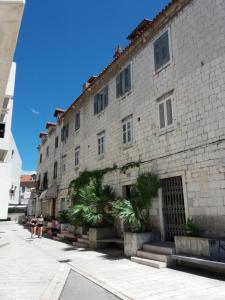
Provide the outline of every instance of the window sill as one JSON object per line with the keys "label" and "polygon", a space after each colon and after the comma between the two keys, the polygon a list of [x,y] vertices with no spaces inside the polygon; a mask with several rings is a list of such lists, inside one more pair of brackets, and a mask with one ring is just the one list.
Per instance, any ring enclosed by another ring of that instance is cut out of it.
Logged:
{"label": "window sill", "polygon": [[105,156],[104,154],[100,154],[99,156],[98,154],[98,160],[102,160],[106,157]]}
{"label": "window sill", "polygon": [[160,69],[155,70],[154,75],[155,77],[157,75],[162,71],[171,65],[171,60],[169,61],[164,65],[159,68]]}
{"label": "window sill", "polygon": [[105,109],[100,112],[96,114],[95,114],[98,119],[105,113]]}
{"label": "window sill", "polygon": [[121,96],[118,97],[118,100],[121,101],[125,99],[133,93],[133,90],[131,90],[127,92]]}
{"label": "window sill", "polygon": [[176,129],[175,125],[173,125],[171,126],[166,128],[160,129],[159,130],[159,136],[164,135],[171,132],[175,131]]}
{"label": "window sill", "polygon": [[127,144],[125,145],[124,143],[122,150],[127,150],[133,147],[133,143],[131,144]]}

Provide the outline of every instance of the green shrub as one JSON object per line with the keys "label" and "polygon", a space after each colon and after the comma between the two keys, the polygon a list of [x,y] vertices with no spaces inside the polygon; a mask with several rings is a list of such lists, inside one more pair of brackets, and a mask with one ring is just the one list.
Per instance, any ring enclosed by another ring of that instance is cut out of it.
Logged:
{"label": "green shrub", "polygon": [[188,218],[186,223],[185,226],[185,232],[187,236],[199,237],[200,235],[200,231],[198,226],[194,223],[193,219],[189,218]]}
{"label": "green shrub", "polygon": [[131,200],[118,200],[113,206],[113,213],[114,217],[120,217],[128,227],[128,230],[132,232],[143,232],[149,230],[149,210],[152,203],[152,199],[158,195],[159,183],[158,177],[156,175],[149,173],[145,173],[147,174],[142,174],[138,176],[136,184],[133,187],[131,191]]}

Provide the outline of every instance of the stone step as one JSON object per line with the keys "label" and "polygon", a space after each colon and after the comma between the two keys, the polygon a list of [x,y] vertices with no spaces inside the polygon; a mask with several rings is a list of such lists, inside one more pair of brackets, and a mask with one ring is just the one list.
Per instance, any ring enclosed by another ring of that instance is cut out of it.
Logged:
{"label": "stone step", "polygon": [[157,244],[144,244],[143,246],[143,250],[149,252],[157,253],[159,254],[170,255],[175,254],[175,248],[173,243],[159,243]]}
{"label": "stone step", "polygon": [[167,263],[171,263],[173,261],[170,255],[166,255],[150,252],[139,250],[137,252],[137,257],[153,260]]}
{"label": "stone step", "polygon": [[71,243],[74,244],[72,245],[78,248],[88,248],[88,244],[86,243],[76,242]]}
{"label": "stone step", "polygon": [[89,245],[89,239],[82,238],[78,238],[77,241],[81,243],[85,243]]}
{"label": "stone step", "polygon": [[61,233],[57,234],[57,237],[61,239],[69,239],[75,241],[77,240],[77,237],[72,233],[66,232],[68,233]]}
{"label": "stone step", "polygon": [[83,234],[82,233],[81,238],[85,239],[89,239],[89,235],[87,234]]}
{"label": "stone step", "polygon": [[225,263],[223,262],[210,260],[205,258],[199,257],[190,256],[186,255],[179,254],[177,255],[172,255],[172,259],[179,261],[187,262],[189,263],[196,264],[200,266],[204,266],[209,268],[218,269],[223,269],[221,270],[225,271]]}
{"label": "stone step", "polygon": [[161,268],[165,268],[167,267],[167,263],[153,260],[137,257],[131,257],[131,261],[144,265],[149,266],[160,269]]}

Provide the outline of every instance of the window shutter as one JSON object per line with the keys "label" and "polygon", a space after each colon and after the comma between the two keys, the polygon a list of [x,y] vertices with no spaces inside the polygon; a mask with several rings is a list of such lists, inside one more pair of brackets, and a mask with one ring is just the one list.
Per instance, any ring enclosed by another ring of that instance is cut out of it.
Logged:
{"label": "window shutter", "polygon": [[108,103],[108,87],[107,85],[104,89],[103,96],[104,94],[104,108],[107,107]]}
{"label": "window shutter", "polygon": [[116,78],[116,96],[117,98],[120,97],[121,93],[121,87],[120,78],[120,74],[118,74]]}
{"label": "window shutter", "polygon": [[95,95],[94,98],[94,114],[97,114],[97,105],[98,107],[97,99],[97,95]]}
{"label": "window shutter", "polygon": [[128,65],[124,71],[124,80],[125,88],[125,92],[129,91],[131,88],[131,67],[129,64],[129,67]]}
{"label": "window shutter", "polygon": [[171,125],[173,123],[172,108],[172,103],[171,99],[169,99],[166,101],[167,117],[167,125]]}
{"label": "window shutter", "polygon": [[154,44],[154,50],[155,66],[155,70],[157,70],[160,66],[160,43],[158,39]]}
{"label": "window shutter", "polygon": [[160,103],[162,104],[159,104],[159,112],[160,124],[160,128],[164,128],[165,127],[165,123],[164,108],[164,103]]}
{"label": "window shutter", "polygon": [[64,125],[61,130],[61,141],[64,141]]}
{"label": "window shutter", "polygon": [[169,47],[168,31],[166,32],[165,32],[161,38],[161,53],[162,63],[161,63],[162,65],[168,62],[170,58]]}

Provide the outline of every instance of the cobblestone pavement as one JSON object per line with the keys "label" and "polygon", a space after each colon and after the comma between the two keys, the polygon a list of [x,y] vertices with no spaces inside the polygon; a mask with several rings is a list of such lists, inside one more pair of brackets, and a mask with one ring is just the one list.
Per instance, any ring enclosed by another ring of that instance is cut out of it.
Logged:
{"label": "cobblestone pavement", "polygon": [[39,299],[61,266],[66,265],[78,271],[104,286],[116,291],[130,299],[137,300],[159,300],[163,299],[170,300],[202,300],[203,297],[208,300],[225,300],[225,281],[173,269],[157,269],[137,264],[118,255],[117,251],[113,252],[84,250],[75,250],[69,245],[48,239],[36,239],[31,242],[29,232],[17,224],[8,222],[9,223],[0,223],[0,236],[4,236],[9,240],[10,244],[0,249],[0,300],[17,299],[27,299],[31,300]]}

